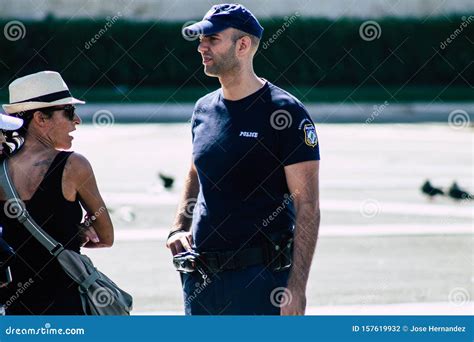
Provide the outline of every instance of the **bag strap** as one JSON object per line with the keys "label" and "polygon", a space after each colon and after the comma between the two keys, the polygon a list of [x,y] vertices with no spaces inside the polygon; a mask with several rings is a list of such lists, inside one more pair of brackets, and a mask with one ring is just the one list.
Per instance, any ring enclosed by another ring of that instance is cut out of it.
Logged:
{"label": "bag strap", "polygon": [[8,202],[13,203],[18,211],[18,214],[15,214],[15,217],[31,234],[41,244],[53,255],[56,256],[64,250],[64,247],[41,228],[33,219],[29,214],[23,202],[19,198],[18,194],[9,176],[8,171],[7,160],[4,159],[0,168],[0,186],[4,192]]}

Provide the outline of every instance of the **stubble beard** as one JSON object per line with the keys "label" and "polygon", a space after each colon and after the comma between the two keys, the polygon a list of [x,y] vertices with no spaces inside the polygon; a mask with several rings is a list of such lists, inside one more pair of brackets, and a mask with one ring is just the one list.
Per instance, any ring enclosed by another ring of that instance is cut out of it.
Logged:
{"label": "stubble beard", "polygon": [[233,45],[223,54],[216,59],[213,56],[213,61],[212,65],[204,65],[204,71],[207,76],[215,77],[219,77],[230,73],[234,73],[240,70],[240,64],[234,53],[235,46]]}

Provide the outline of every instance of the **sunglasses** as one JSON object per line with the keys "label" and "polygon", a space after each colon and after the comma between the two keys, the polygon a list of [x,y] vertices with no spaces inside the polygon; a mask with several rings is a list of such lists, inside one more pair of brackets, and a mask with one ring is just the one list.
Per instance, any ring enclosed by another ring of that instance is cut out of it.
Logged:
{"label": "sunglasses", "polygon": [[60,111],[60,110],[64,111],[64,115],[71,121],[73,121],[75,117],[76,114],[75,111],[76,108],[72,105],[67,105],[63,107],[54,107],[41,110],[44,112],[49,112]]}

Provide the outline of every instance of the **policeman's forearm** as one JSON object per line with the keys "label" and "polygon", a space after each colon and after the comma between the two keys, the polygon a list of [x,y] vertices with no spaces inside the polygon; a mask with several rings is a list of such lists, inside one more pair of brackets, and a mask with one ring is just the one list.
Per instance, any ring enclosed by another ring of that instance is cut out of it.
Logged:
{"label": "policeman's forearm", "polygon": [[293,266],[290,274],[288,286],[298,291],[305,292],[314,253],[316,246],[318,235],[320,219],[320,209],[309,203],[307,204],[303,204],[297,209],[296,218],[296,225],[294,235]]}
{"label": "policeman's forearm", "polygon": [[196,203],[199,190],[199,183],[196,171],[193,167],[189,172],[185,180],[185,183],[181,200],[179,204],[175,219],[172,227],[171,232],[179,230],[182,231],[189,231],[191,226],[192,220],[192,212]]}

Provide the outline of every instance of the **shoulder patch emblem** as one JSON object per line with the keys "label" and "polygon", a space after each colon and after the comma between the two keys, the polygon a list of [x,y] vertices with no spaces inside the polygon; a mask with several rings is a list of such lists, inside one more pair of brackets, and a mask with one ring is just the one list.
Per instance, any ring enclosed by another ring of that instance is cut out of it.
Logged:
{"label": "shoulder patch emblem", "polygon": [[318,141],[318,140],[315,128],[313,124],[306,124],[305,126],[304,124],[305,141],[306,145],[311,146],[309,147],[314,147],[317,145]]}

